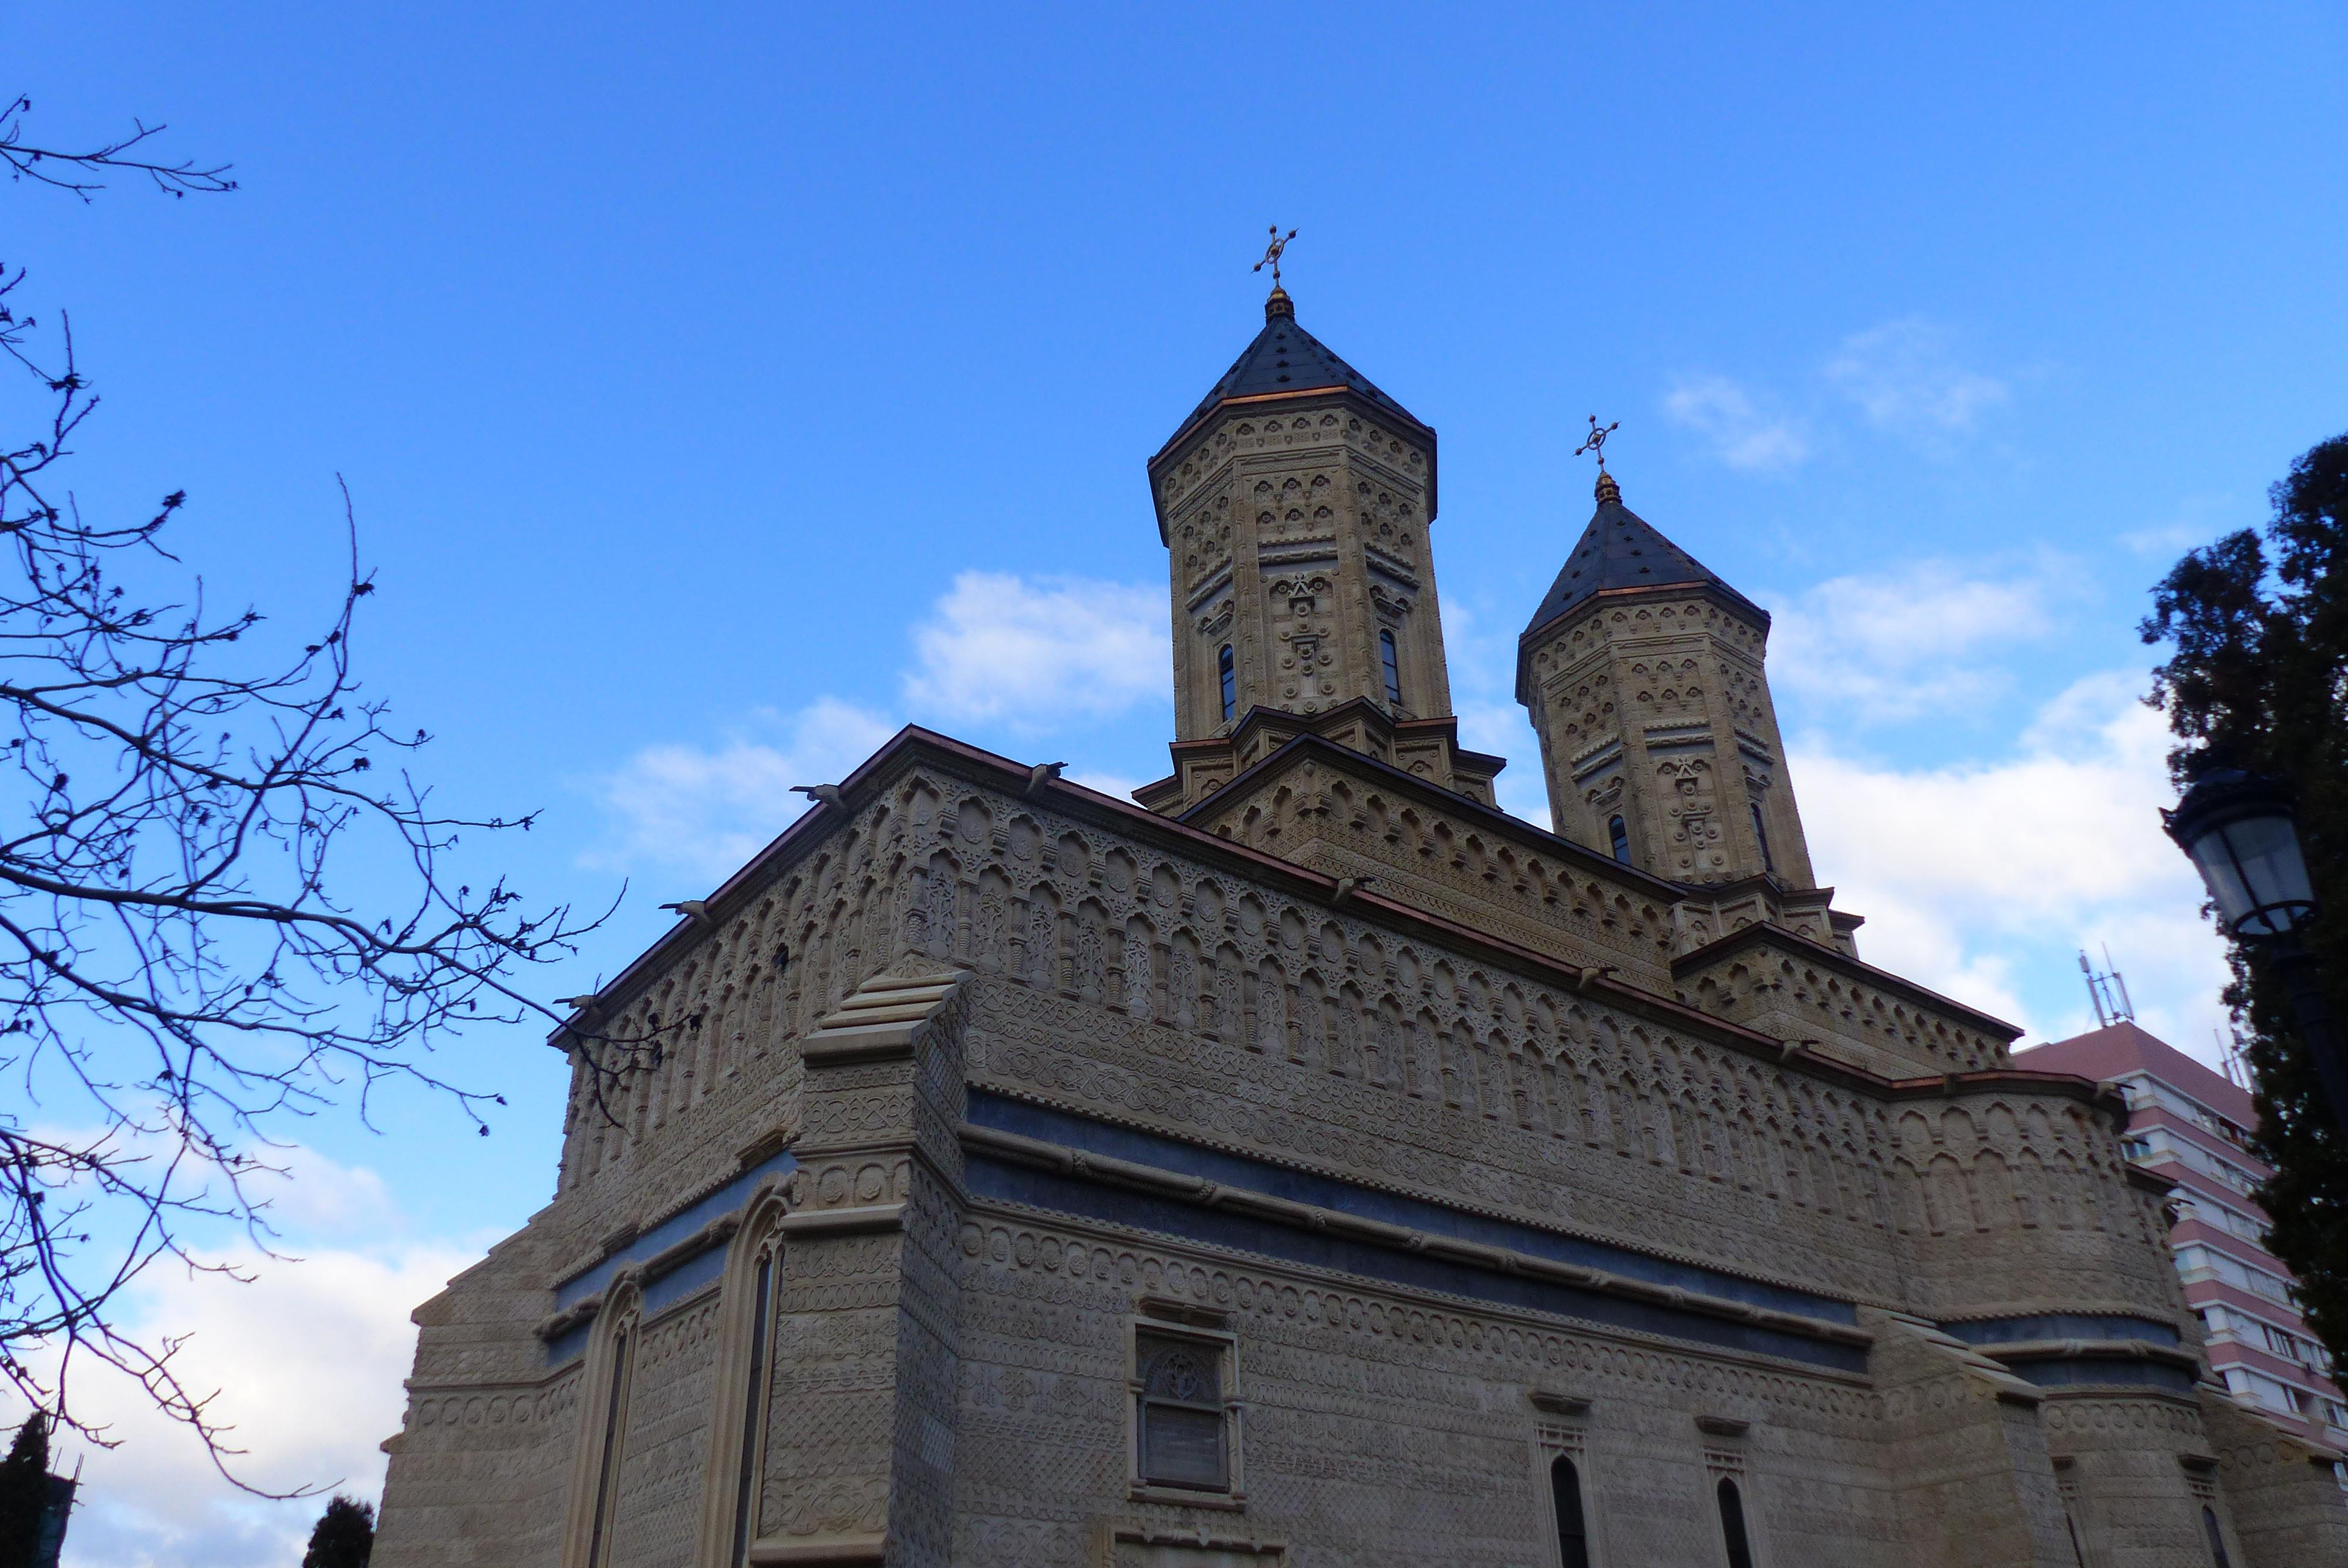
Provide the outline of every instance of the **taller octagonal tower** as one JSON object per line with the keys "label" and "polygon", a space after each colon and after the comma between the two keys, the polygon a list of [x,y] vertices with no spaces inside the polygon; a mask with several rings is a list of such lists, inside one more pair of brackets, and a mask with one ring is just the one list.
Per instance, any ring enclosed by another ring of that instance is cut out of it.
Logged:
{"label": "taller octagonal tower", "polygon": [[1169,548],[1177,723],[1173,775],[1136,794],[1153,811],[1181,812],[1301,731],[1319,733],[1487,804],[1501,760],[1457,749],[1430,542],[1437,501],[1437,434],[1298,324],[1290,295],[1275,286],[1262,330],[1148,466],[1161,539]]}

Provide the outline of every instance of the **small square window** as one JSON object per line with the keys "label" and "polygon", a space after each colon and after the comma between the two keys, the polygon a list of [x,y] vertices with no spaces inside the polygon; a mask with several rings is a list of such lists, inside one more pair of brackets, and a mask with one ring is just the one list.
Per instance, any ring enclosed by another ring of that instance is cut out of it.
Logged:
{"label": "small square window", "polygon": [[1234,1493],[1234,1408],[1231,1397],[1231,1347],[1227,1337],[1172,1332],[1147,1326],[1137,1327],[1134,1342],[1135,1481],[1138,1485],[1225,1494]]}

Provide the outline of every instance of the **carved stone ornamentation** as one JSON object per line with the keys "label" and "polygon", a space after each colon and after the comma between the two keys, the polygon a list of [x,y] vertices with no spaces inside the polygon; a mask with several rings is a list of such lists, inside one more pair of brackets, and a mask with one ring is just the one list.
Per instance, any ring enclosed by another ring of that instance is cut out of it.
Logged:
{"label": "carved stone ornamentation", "polygon": [[[1130,805],[922,730],[901,733],[602,992],[604,1028],[673,1043],[616,1081],[558,1033],[572,1077],[551,1202],[417,1311],[417,1351],[383,1498],[376,1568],[722,1568],[738,1563],[942,1568],[1556,1563],[1575,1529],[1592,1563],[1718,1568],[1733,1510],[1753,1563],[2146,1568],[2209,1561],[2205,1509],[2242,1568],[2348,1561],[2335,1454],[2292,1437],[2210,1384],[2167,1245],[2166,1187],[2124,1157],[2116,1098],[2078,1079],[2014,1070],[2010,1026],[1869,965],[1809,866],[1761,666],[1767,617],[1625,511],[1610,476],[1588,536],[1519,647],[1560,835],[1494,808],[1491,759],[1457,747],[1426,531],[1436,512],[1435,435],[1300,329],[1282,292],[1256,343],[1149,466],[1177,605],[1178,772]],[[1395,630],[1404,713],[1389,702],[1378,632]],[[1234,715],[1225,723],[1214,654],[1233,646]]]}

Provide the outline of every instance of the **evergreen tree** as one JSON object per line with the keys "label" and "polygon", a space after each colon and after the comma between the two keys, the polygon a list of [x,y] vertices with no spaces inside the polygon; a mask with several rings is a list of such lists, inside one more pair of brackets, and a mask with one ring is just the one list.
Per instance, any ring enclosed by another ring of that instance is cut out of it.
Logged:
{"label": "evergreen tree", "polygon": [[[2185,557],[2154,589],[2155,610],[2139,627],[2147,643],[2168,643],[2172,656],[2157,671],[2150,702],[2164,710],[2179,742],[2168,760],[2180,788],[2210,768],[2231,765],[2278,778],[2293,791],[2318,915],[2305,933],[2335,1019],[2348,1020],[2348,435],[2311,448],[2271,491],[2274,512],[2262,532],[2242,529]],[[2252,1147],[2276,1172],[2256,1195],[2271,1218],[2271,1249],[2293,1269],[2308,1321],[2339,1366],[2348,1369],[2348,1133],[2335,1123],[2305,1043],[2296,1034],[2290,999],[2252,946],[2233,944],[2234,980],[2225,998],[2246,1025],[2260,1124]]]}
{"label": "evergreen tree", "polygon": [[35,1410],[20,1427],[5,1460],[0,1460],[0,1568],[32,1568],[39,1548],[47,1494],[48,1458],[48,1427],[44,1414]]}
{"label": "evergreen tree", "polygon": [[374,1510],[371,1504],[338,1495],[330,1501],[314,1527],[301,1568],[365,1568],[371,1555],[374,1535]]}

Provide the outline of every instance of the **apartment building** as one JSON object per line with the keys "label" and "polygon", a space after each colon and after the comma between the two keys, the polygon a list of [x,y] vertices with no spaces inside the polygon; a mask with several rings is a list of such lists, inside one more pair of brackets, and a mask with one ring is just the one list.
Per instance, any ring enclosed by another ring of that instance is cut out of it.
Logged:
{"label": "apartment building", "polygon": [[2014,1066],[2113,1081],[2125,1089],[2132,1112],[2123,1148],[2133,1162],[2177,1183],[2182,1212],[2170,1237],[2188,1302],[2206,1327],[2209,1360],[2232,1391],[2332,1446],[2348,1445],[2348,1401],[2333,1379],[2330,1362],[2291,1300],[2290,1270],[2265,1247],[2267,1215],[2251,1194],[2271,1171],[2245,1145],[2256,1118],[2250,1091],[2123,1019],[2085,1034],[2014,1053]]}

